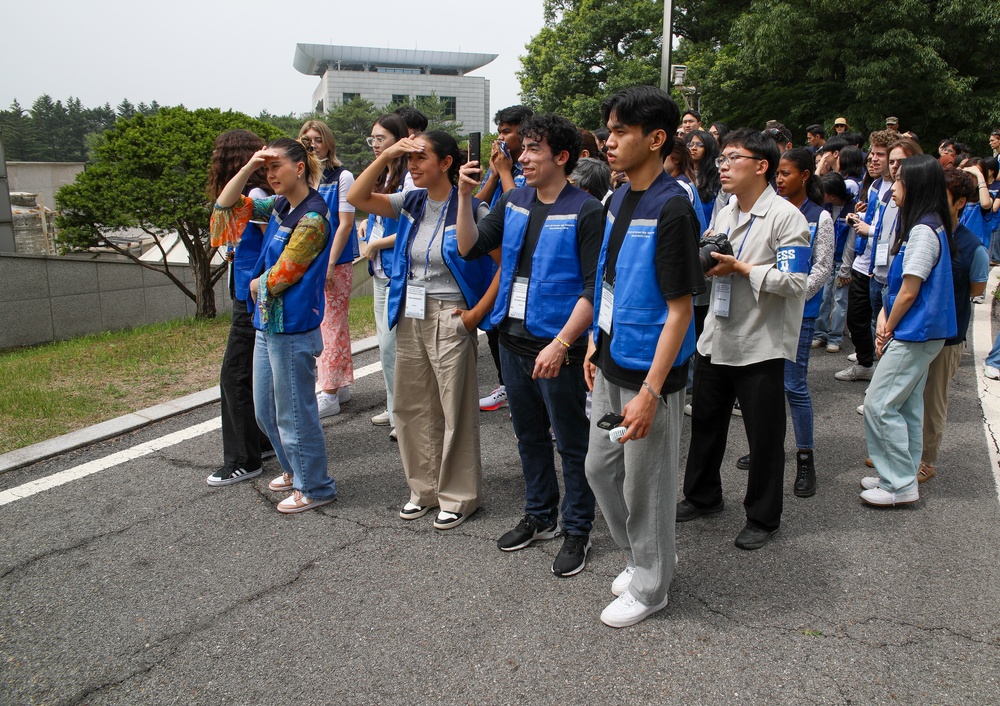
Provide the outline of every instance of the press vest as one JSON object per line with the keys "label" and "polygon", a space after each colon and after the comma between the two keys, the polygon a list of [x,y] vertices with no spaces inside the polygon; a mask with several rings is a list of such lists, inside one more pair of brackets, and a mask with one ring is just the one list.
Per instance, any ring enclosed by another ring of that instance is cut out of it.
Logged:
{"label": "press vest", "polygon": [[[532,256],[524,325],[532,335],[542,338],[554,338],[569,319],[584,288],[584,277],[580,263],[578,243],[578,219],[580,210],[592,196],[573,186],[567,184],[553,203],[543,224]],[[496,304],[491,315],[491,323],[496,327],[508,314],[513,282],[518,275],[518,265],[536,192],[534,188],[526,186],[512,191],[505,208],[501,266],[501,281]]]}
{"label": "press vest", "polygon": [[[467,262],[459,254],[456,228],[457,210],[457,194],[454,186],[450,195],[444,222],[444,231],[441,243],[441,252],[443,260],[458,284],[466,304],[470,309],[477,304],[490,285],[495,271],[495,264],[488,254]],[[402,304],[405,300],[407,284],[411,267],[410,241],[417,231],[422,220],[427,198],[427,189],[416,189],[406,194],[402,207],[392,261],[388,301],[388,324],[390,328],[394,327],[399,319]],[[484,319],[478,328],[489,329],[489,323]],[[477,209],[482,202],[473,198],[473,210]]]}
{"label": "press vest", "polygon": [[[344,169],[341,165],[341,167],[329,167],[325,169],[319,185],[317,189],[329,208],[331,228],[330,236],[331,241],[339,227],[339,178]],[[337,265],[350,263],[360,255],[356,227],[352,223],[352,228],[346,243],[336,263]]]}
{"label": "press vest", "polygon": [[[658,340],[669,313],[657,277],[655,259],[658,236],[658,219],[664,204],[671,198],[679,197],[690,204],[683,190],[671,176],[664,172],[660,174],[639,201],[629,224],[617,258],[615,282],[611,282],[614,293],[611,342],[609,351],[616,363],[625,369],[648,370],[652,364]],[[598,326],[609,243],[615,220],[630,187],[626,185],[617,189],[611,199],[597,270],[597,283],[595,287],[593,331],[596,343],[603,334]],[[693,318],[672,367],[685,364],[695,349],[695,332]]]}
{"label": "press vest", "polygon": [[[273,267],[284,250],[292,233],[301,219],[309,212],[315,212],[323,218],[328,232],[323,250],[310,264],[301,279],[276,296],[281,298],[283,313],[283,333],[299,333],[313,330],[319,326],[323,318],[325,301],[324,290],[334,232],[330,222],[330,213],[325,201],[316,190],[310,188],[308,196],[294,209],[290,209],[287,199],[281,196],[275,199],[268,229],[270,236],[265,243],[253,273],[253,277],[258,277]],[[260,320],[260,311],[254,308],[254,327],[260,330],[267,330]]]}
{"label": "press vest", "polygon": [[[956,337],[958,331],[956,318],[955,297],[952,272],[952,264],[946,232],[939,219],[929,214],[918,222],[931,227],[937,235],[940,247],[940,257],[927,278],[922,284],[915,301],[896,326],[893,337],[902,341],[918,342]],[[906,241],[891,263],[887,279],[888,298],[886,304],[886,316],[890,316],[892,307],[898,295],[903,279],[903,264]]]}
{"label": "press vest", "polygon": [[[820,215],[824,212],[823,208],[807,197],[799,210],[807,220],[810,233],[810,244],[809,271],[810,273],[815,262],[815,243]],[[823,292],[822,288],[804,304],[803,319],[814,318],[818,316],[822,302]]]}

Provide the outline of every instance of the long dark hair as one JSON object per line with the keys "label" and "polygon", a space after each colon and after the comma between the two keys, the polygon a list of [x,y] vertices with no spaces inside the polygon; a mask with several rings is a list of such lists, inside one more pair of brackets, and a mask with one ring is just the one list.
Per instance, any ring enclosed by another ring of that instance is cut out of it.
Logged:
{"label": "long dark hair", "polygon": [[[225,186],[249,160],[253,154],[264,147],[264,141],[253,132],[242,129],[233,129],[220,134],[214,141],[214,148],[206,188],[206,193],[210,201],[214,202]],[[248,179],[247,188],[260,188],[270,193],[264,169],[258,169]]]}
{"label": "long dark hair", "polygon": [[918,154],[901,161],[898,178],[902,183],[905,190],[903,203],[900,209],[900,225],[891,249],[892,254],[897,254],[913,227],[924,217],[932,214],[937,216],[946,231],[950,248],[954,254],[954,245],[952,236],[953,226],[948,200],[944,171],[938,160],[927,154]]}
{"label": "long dark hair", "polygon": [[458,183],[459,169],[465,162],[465,156],[460,150],[454,137],[446,132],[439,130],[431,130],[414,135],[414,137],[421,137],[428,142],[438,159],[442,161],[448,157],[453,157],[448,172],[449,179],[453,186]]}
{"label": "long dark hair", "polygon": [[675,143],[672,151],[669,157],[672,158],[681,175],[685,176],[693,185],[696,180],[696,175],[693,166],[693,161],[690,152],[685,143],[678,140]]}
{"label": "long dark hair", "polygon": [[[402,155],[392,161],[379,176],[373,193],[380,193],[391,194],[397,192],[407,172],[408,159],[406,155]],[[379,117],[374,123],[386,129],[397,141],[408,135],[408,128],[405,121],[398,113],[388,113]]]}
{"label": "long dark hair", "polygon": [[718,169],[715,162],[719,155],[719,144],[708,131],[698,130],[687,133],[684,138],[685,144],[689,145],[696,136],[701,140],[704,147],[704,154],[697,166],[696,175],[697,173],[696,185],[701,201],[708,202],[714,199],[721,187],[721,182]]}
{"label": "long dark hair", "polygon": [[845,145],[839,152],[839,173],[845,177],[855,177],[859,179],[863,178],[865,170],[865,160],[864,153],[858,148],[851,145]]}
{"label": "long dark hair", "polygon": [[815,160],[812,152],[804,147],[788,149],[781,156],[780,160],[788,161],[799,171],[809,175],[805,184],[806,195],[809,200],[822,207],[824,203],[823,187],[820,179],[815,172]]}

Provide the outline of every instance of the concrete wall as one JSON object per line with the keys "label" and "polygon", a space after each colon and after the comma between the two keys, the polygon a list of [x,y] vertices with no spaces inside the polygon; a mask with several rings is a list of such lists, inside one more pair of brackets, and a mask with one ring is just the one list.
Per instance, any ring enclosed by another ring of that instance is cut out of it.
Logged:
{"label": "concrete wall", "polygon": [[[150,324],[195,315],[196,305],[166,276],[126,260],[96,258],[91,255],[52,256],[0,253],[0,349],[43,343],[89,334]],[[355,261],[352,296],[372,295],[372,286],[365,259]],[[216,307],[220,314],[231,310],[227,281],[224,276],[215,287]],[[187,266],[170,268],[188,287],[193,289],[193,275]]]}
{"label": "concrete wall", "polygon": [[62,186],[73,182],[78,174],[84,170],[84,163],[74,162],[15,162],[7,162],[9,186],[11,192],[28,192],[38,194],[40,205],[50,209],[55,209],[55,193]]}

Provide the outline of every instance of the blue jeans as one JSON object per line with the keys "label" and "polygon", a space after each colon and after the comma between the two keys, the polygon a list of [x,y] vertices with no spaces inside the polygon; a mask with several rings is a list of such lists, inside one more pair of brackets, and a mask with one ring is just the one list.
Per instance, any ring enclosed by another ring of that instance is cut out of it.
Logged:
{"label": "blue jeans", "polygon": [[885,287],[885,283],[879,283],[873,275],[869,283],[869,292],[872,311],[871,316],[872,316],[871,325],[872,335],[874,341],[876,330],[878,316],[883,307],[883,291]]}
{"label": "blue jeans", "polygon": [[336,485],[327,472],[326,443],[319,417],[315,393],[316,377],[316,358],[323,350],[322,334],[318,328],[308,332],[288,334],[267,334],[257,330],[254,352],[254,402],[257,421],[272,443],[282,469],[294,476],[294,488],[310,499],[326,499],[336,496]]}
{"label": "blue jeans", "polygon": [[814,437],[813,410],[807,377],[812,338],[816,319],[803,318],[795,363],[784,360],[784,390],[792,420],[796,444],[798,450],[812,450],[814,446]]}
{"label": "blue jeans", "polygon": [[595,497],[586,478],[585,462],[589,439],[589,423],[585,410],[587,390],[581,365],[562,366],[557,377],[549,379],[531,379],[536,358],[515,354],[500,342],[500,356],[508,398],[509,407],[525,480],[525,512],[548,526],[556,523],[560,513],[558,482],[555,469],[552,438],[549,432],[551,424],[562,464],[565,493],[561,504],[562,528],[566,534],[589,535],[595,515]]}
{"label": "blue jeans", "polygon": [[386,408],[390,416],[390,425],[395,427],[394,416],[394,387],[396,351],[396,327],[389,328],[388,323],[387,305],[388,293],[388,280],[374,275],[372,279],[373,289],[373,305],[380,358],[386,388],[387,404]]}
{"label": "blue jeans", "polygon": [[992,348],[985,360],[985,365],[999,369],[1000,369],[1000,333],[998,333]]}
{"label": "blue jeans", "polygon": [[892,492],[901,492],[917,486],[917,473],[922,454],[923,428],[923,394],[930,364],[943,348],[944,341],[908,342],[895,339],[889,342],[875,371],[864,402],[864,422],[868,453],[880,478],[879,487]]}
{"label": "blue jeans", "polygon": [[1000,229],[998,229],[993,231],[991,239],[991,245],[989,251],[989,257],[991,261],[996,262],[1000,261]]}
{"label": "blue jeans", "polygon": [[834,273],[824,287],[821,308],[816,323],[814,337],[823,341],[828,344],[841,345],[845,328],[849,287],[845,285],[840,287],[836,285],[836,273],[839,269],[839,263],[834,264]]}

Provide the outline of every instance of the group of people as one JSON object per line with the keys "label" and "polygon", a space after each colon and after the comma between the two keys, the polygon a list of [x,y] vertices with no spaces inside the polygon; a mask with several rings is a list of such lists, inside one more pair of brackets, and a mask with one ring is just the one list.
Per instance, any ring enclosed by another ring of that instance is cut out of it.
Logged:
{"label": "group of people", "polygon": [[[863,408],[872,476],[861,478],[863,503],[891,507],[918,500],[918,483],[932,477],[947,407],[947,385],[957,368],[973,297],[983,293],[988,257],[980,239],[959,223],[969,204],[985,211],[973,174],[922,154],[918,141],[887,130],[870,134],[868,155],[844,139],[813,143],[820,125],[809,127],[809,147],[793,147],[789,130],[773,120],[762,130],[714,124],[706,132],[696,111],[682,112],[665,92],[645,85],[620,90],[601,104],[603,128],[590,134],[559,115],[514,106],[497,113],[499,138],[482,163],[468,160],[451,134],[431,129],[412,107],[379,117],[370,131],[374,160],[356,179],[338,164],[334,137],[320,120],[305,123],[297,141],[285,137],[265,146],[251,133],[233,130],[217,138],[210,181],[212,243],[229,252],[232,266],[233,325],[221,375],[224,466],[207,478],[210,485],[229,485],[261,474],[261,456],[272,448],[283,471],[267,487],[288,492],[277,511],[296,514],[335,500],[320,420],[348,400],[352,375],[346,317],[354,257],[367,257],[373,280],[377,333],[388,407],[370,421],[392,428],[410,491],[398,518],[412,522],[435,510],[433,526],[444,531],[466,522],[481,504],[480,410],[509,407],[525,481],[525,515],[496,541],[508,553],[560,535],[564,540],[550,570],[571,577],[585,568],[597,505],[625,559],[600,620],[612,627],[631,626],[665,607],[676,561],[675,525],[723,510],[721,471],[732,413],[742,413],[751,452],[737,463],[748,471],[744,523],[734,542],[741,550],[761,549],[780,527],[784,489],[786,402],[792,417],[796,449],[795,496],[816,494],[812,404],[807,379],[811,349],[838,352],[846,324],[858,357],[837,379],[870,381]],[[500,385],[484,398],[478,397],[478,328],[487,331]],[[681,429],[685,412],[691,416],[691,440],[679,494]],[[368,212],[358,254],[354,210]],[[554,453],[560,456],[564,491],[561,498]],[[997,173],[975,166],[985,181]]]}

